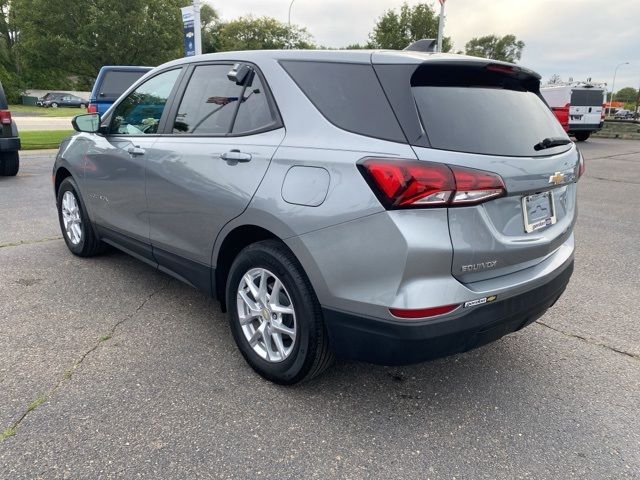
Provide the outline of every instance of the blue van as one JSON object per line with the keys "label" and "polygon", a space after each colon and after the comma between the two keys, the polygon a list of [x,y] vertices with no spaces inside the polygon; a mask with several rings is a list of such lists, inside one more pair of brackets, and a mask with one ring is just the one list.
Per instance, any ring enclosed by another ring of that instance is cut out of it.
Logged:
{"label": "blue van", "polygon": [[136,66],[103,66],[100,70],[95,82],[89,99],[88,112],[103,115],[108,109],[120,96],[130,86],[146,73],[152,69],[152,67]]}

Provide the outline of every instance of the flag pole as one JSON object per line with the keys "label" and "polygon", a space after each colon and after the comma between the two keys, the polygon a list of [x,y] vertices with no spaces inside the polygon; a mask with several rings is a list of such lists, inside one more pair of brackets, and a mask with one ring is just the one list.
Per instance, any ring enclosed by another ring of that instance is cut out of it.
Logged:
{"label": "flag pole", "polygon": [[442,52],[443,29],[444,19],[444,9],[445,1],[447,0],[439,0],[439,1],[441,5],[440,12],[438,29],[437,46],[437,50],[438,52]]}

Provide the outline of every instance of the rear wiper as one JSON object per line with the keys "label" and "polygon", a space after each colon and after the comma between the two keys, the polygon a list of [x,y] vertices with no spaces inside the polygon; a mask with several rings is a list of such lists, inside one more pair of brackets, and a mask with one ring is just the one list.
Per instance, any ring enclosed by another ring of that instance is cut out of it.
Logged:
{"label": "rear wiper", "polygon": [[558,146],[569,144],[571,143],[571,140],[565,137],[550,137],[544,139],[538,143],[534,145],[533,149],[537,151]]}

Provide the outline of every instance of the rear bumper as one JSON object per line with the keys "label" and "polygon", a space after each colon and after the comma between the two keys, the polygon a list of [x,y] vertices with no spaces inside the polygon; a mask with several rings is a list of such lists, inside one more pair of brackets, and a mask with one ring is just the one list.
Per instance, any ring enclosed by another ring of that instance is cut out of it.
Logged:
{"label": "rear bumper", "polygon": [[573,271],[573,257],[557,270],[557,274],[547,282],[519,295],[474,308],[464,315],[453,319],[444,319],[416,325],[408,322],[392,322],[385,320],[359,316],[330,309],[322,308],[332,348],[338,357],[385,365],[407,365],[466,351],[487,344],[528,325],[544,314],[557,300],[566,288]]}
{"label": "rear bumper", "polygon": [[569,124],[569,128],[568,133],[572,133],[580,131],[591,131],[591,132],[600,130],[603,126],[603,122],[602,122],[598,124]]}
{"label": "rear bumper", "polygon": [[18,151],[21,146],[20,137],[9,137],[7,138],[0,138],[0,152],[11,151]]}

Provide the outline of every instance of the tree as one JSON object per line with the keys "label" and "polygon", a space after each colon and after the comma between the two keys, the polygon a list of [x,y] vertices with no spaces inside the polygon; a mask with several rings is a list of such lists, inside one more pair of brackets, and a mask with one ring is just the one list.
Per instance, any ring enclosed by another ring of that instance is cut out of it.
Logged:
{"label": "tree", "polygon": [[471,39],[465,46],[465,50],[467,55],[504,61],[513,63],[521,58],[522,52],[525,45],[523,41],[518,41],[514,35],[507,35],[500,37],[493,35],[485,36]]}
{"label": "tree", "polygon": [[[369,36],[369,47],[374,48],[393,49],[402,50],[414,41],[426,38],[437,38],[438,26],[438,17],[432,7],[425,3],[420,3],[413,6],[404,3],[398,11],[389,10],[379,17],[373,30]],[[452,43],[450,37],[443,37],[443,52],[449,52],[452,48]]]}
{"label": "tree", "polygon": [[77,76],[80,86],[88,88],[101,66],[110,64],[123,65],[157,65],[182,55],[182,28],[179,7],[185,4],[185,0],[21,0],[17,6],[15,14],[20,26],[19,50],[24,66],[33,71],[48,72],[48,75]]}
{"label": "tree", "polygon": [[557,74],[553,74],[549,79],[547,83],[548,85],[552,85],[561,83],[562,81],[561,77]]}
{"label": "tree", "polygon": [[629,87],[625,87],[616,92],[614,99],[617,101],[628,103],[631,102],[635,102],[638,92],[635,88]]}
{"label": "tree", "polygon": [[220,23],[213,34],[213,43],[216,51],[275,49],[287,48],[304,49],[314,48],[312,38],[305,28],[292,25],[290,26],[270,17],[260,17],[246,16],[228,22]]}

